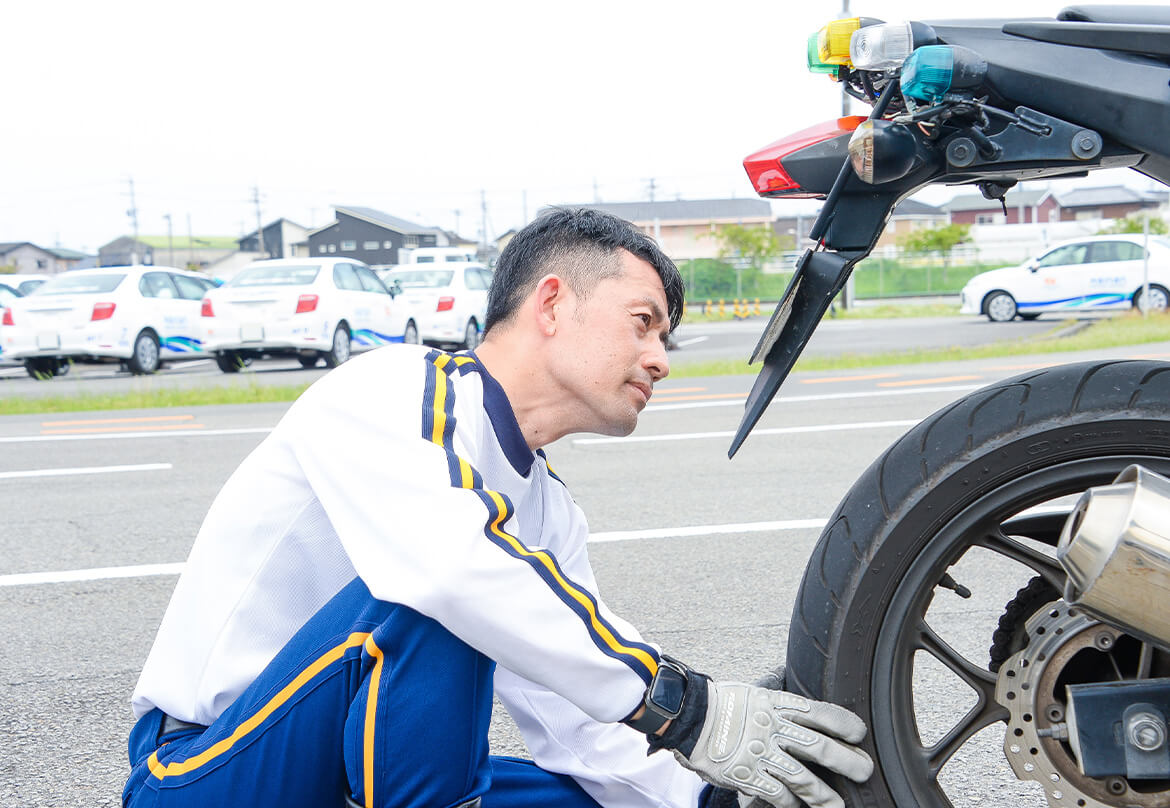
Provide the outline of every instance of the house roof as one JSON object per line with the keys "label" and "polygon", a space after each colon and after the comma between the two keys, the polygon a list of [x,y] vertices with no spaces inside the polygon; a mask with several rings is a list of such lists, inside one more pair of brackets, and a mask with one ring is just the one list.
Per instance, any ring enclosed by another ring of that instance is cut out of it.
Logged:
{"label": "house roof", "polygon": [[1083,207],[1099,207],[1107,205],[1126,204],[1160,203],[1165,201],[1167,197],[1164,192],[1143,193],[1124,186],[1106,186],[1102,187],[1077,189],[1058,194],[1057,198],[1061,206],[1066,208]]}
{"label": "house roof", "polygon": [[893,216],[945,216],[945,211],[940,207],[921,202],[913,199],[906,199],[896,205],[893,211]]}
{"label": "house roof", "polygon": [[[434,234],[441,232],[438,228],[422,225],[389,215],[375,209],[363,207],[340,206],[334,205],[335,212],[348,215],[394,231],[403,234],[417,235]],[[325,228],[320,228],[313,233]]]}
{"label": "house roof", "polygon": [[772,206],[767,200],[748,198],[724,199],[647,201],[638,202],[592,203],[567,206],[589,208],[603,211],[633,222],[649,222],[657,219],[661,221],[682,221],[733,220],[743,218],[772,220]]}
{"label": "house roof", "polygon": [[[263,226],[263,229],[266,231],[285,222],[293,226],[302,230],[306,230],[306,228],[291,220],[281,217]],[[236,239],[237,242],[257,237],[257,229],[252,231]]]}
{"label": "house roof", "polygon": [[78,260],[89,257],[88,253],[60,247],[50,247],[45,249],[56,257],[63,260]]}
{"label": "house roof", "polygon": [[[981,194],[968,194],[957,196],[942,206],[942,210],[952,212],[983,210],[1002,210],[999,200],[987,199]],[[1046,189],[1020,191],[1022,190],[1009,191],[1005,197],[1005,202],[1008,207],[1031,206],[1040,204],[1050,192]]]}
{"label": "house roof", "polygon": [[6,243],[0,243],[0,255],[4,255],[24,245],[35,246],[28,242],[8,242]]}

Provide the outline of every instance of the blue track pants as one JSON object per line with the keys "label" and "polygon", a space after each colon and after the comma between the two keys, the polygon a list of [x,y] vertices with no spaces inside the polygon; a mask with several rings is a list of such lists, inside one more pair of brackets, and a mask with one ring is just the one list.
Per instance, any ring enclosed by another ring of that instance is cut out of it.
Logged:
{"label": "blue track pants", "polygon": [[140,718],[130,734],[129,749],[132,770],[123,795],[124,808],[200,808],[268,806],[275,808],[342,808],[346,793],[365,808],[445,808],[482,795],[484,808],[523,808],[554,805],[560,808],[598,808],[572,778],[544,771],[527,760],[489,756],[487,734],[492,705],[494,663],[450,634],[438,623],[406,607],[376,600],[358,578],[325,605],[289,642],[260,675],[211,726],[159,735],[164,716],[156,710]]}

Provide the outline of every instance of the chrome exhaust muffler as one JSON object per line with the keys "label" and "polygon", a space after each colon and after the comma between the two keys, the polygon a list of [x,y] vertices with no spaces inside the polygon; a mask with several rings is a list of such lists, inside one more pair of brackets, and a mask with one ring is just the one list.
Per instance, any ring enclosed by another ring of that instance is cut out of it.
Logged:
{"label": "chrome exhaust muffler", "polygon": [[1170,650],[1170,480],[1139,466],[1131,464],[1109,485],[1090,488],[1082,495],[1065,524],[1055,554],[1068,575],[1064,596],[1066,601],[1127,632]]}

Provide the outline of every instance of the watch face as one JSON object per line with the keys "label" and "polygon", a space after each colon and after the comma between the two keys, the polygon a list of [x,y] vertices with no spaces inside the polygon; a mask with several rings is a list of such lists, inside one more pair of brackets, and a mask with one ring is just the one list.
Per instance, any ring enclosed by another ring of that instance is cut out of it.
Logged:
{"label": "watch face", "polygon": [[685,673],[672,666],[666,665],[661,665],[652,683],[648,696],[648,701],[659,711],[668,717],[675,718],[680,714],[685,693],[687,681]]}

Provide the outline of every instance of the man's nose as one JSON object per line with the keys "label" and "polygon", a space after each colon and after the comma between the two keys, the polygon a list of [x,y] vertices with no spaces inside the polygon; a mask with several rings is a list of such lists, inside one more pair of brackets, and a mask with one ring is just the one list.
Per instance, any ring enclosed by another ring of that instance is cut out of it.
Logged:
{"label": "man's nose", "polygon": [[655,382],[665,378],[669,373],[669,360],[665,342],[660,340],[654,340],[654,346],[647,355],[644,365]]}

